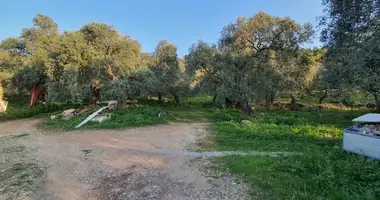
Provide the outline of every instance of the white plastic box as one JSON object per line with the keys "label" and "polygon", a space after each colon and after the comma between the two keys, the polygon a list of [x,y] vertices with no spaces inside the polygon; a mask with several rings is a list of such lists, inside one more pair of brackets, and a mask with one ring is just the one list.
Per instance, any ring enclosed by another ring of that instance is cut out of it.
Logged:
{"label": "white plastic box", "polygon": [[[343,140],[343,147],[344,151],[350,152],[362,155],[378,160],[380,160],[380,137],[375,135],[364,134],[351,128],[346,128],[348,129],[344,129]],[[380,123],[380,114],[372,114],[370,113],[357,118],[353,120],[353,122],[362,123],[366,123],[375,124]]]}
{"label": "white plastic box", "polygon": [[354,153],[366,156],[375,159],[380,160],[380,137],[378,136],[363,134],[355,132],[350,131],[346,129],[344,130],[343,141],[343,148],[345,151]]}

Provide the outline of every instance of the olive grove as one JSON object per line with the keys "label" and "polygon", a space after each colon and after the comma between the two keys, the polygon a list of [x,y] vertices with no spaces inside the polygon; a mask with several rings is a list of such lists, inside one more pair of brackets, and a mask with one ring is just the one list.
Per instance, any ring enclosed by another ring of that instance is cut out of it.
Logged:
{"label": "olive grove", "polygon": [[303,82],[309,70],[309,65],[302,61],[300,51],[301,45],[309,40],[313,33],[311,25],[307,24],[301,25],[288,18],[273,17],[263,12],[261,12],[250,18],[239,17],[236,22],[225,27],[222,32],[218,45],[208,45],[201,41],[193,45],[186,59],[187,63],[188,71],[193,74],[200,74],[204,78],[200,82],[202,87],[209,92],[213,92],[215,96],[214,100],[219,100],[219,103],[224,104],[227,98],[243,106],[244,110],[247,114],[254,114],[249,104],[252,100],[264,101],[268,109],[272,109],[276,98],[280,95],[287,95],[291,97],[294,104],[297,94],[305,84]]}
{"label": "olive grove", "polygon": [[[131,37],[121,33],[111,25],[100,23],[89,23],[74,31],[61,31],[56,23],[50,17],[39,14],[33,19],[33,26],[22,30],[20,36],[4,39],[0,45],[0,71],[1,85],[6,93],[28,93],[33,89],[39,88],[43,93],[40,100],[70,104],[92,104],[100,101],[113,99],[123,103],[128,99],[155,96],[160,103],[165,98],[173,98],[178,105],[183,95],[200,93],[213,96],[212,105],[225,107],[231,104],[241,107],[246,114],[252,115],[255,111],[251,105],[264,105],[269,110],[273,110],[278,99],[287,99],[289,109],[299,109],[299,100],[306,97],[317,98],[320,104],[328,97],[341,91],[360,90],[373,94],[380,112],[380,91],[377,79],[378,75],[378,28],[378,2],[374,0],[360,1],[360,5],[356,5],[353,0],[345,0],[345,5],[335,1],[325,0],[326,14],[321,21],[323,28],[322,39],[327,47],[320,49],[308,49],[303,47],[315,34],[311,24],[300,24],[287,17],[275,17],[261,11],[251,17],[240,17],[234,22],[224,27],[216,44],[209,44],[199,40],[191,46],[187,55],[181,58],[177,55],[177,46],[166,40],[159,41],[153,53],[143,52],[140,43]],[[341,15],[353,16],[341,18]]]}

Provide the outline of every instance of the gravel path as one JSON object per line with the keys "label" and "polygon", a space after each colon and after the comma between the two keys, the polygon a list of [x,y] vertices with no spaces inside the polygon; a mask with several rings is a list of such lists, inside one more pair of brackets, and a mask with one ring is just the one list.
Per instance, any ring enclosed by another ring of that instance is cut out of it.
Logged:
{"label": "gravel path", "polygon": [[[171,199],[175,200],[188,199],[247,199],[248,188],[237,179],[228,174],[210,169],[212,158],[204,157],[195,157],[185,152],[196,150],[198,141],[207,134],[208,123],[175,123],[139,128],[133,128],[121,130],[87,130],[53,133],[42,133],[34,127],[39,121],[26,120],[27,124],[20,121],[6,122],[5,125],[0,122],[0,134],[29,134],[17,139],[17,143],[29,149],[33,158],[42,162],[46,168],[46,174],[43,185],[29,199],[63,200],[90,199],[96,200],[143,199]],[[14,126],[19,128],[8,128]]]}

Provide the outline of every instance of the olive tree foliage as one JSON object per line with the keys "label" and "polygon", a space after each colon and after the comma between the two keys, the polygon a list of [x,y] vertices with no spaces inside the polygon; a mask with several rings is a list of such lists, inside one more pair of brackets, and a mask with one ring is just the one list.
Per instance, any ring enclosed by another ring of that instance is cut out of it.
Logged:
{"label": "olive tree foliage", "polygon": [[221,57],[221,53],[218,49],[216,45],[210,45],[202,41],[198,41],[195,45],[194,43],[189,50],[189,53],[185,56],[186,68],[186,73],[190,78],[191,86],[194,88],[200,88],[203,93],[209,94],[214,96],[212,103],[216,103],[218,85],[222,83],[221,71],[218,67],[221,67],[219,61]]}
{"label": "olive tree foliage", "polygon": [[376,0],[344,0],[340,1],[324,0],[323,3],[325,6],[325,15],[321,20],[321,24],[324,28],[322,32],[321,40],[325,43],[328,48],[324,61],[324,65],[326,69],[326,76],[325,83],[332,86],[337,90],[349,91],[359,89],[370,94],[374,97],[377,112],[380,112],[380,84],[377,78],[379,76],[378,43],[377,39],[379,34],[380,26],[379,22],[380,18],[380,1]]}
{"label": "olive tree foliage", "polygon": [[[58,78],[56,82],[60,82],[65,77],[59,74],[69,70],[77,73],[75,82],[78,88],[73,90],[81,91],[82,102],[86,100],[92,102],[98,101],[102,99],[108,100],[113,99],[117,100],[122,104],[130,93],[127,77],[139,67],[141,46],[135,41],[126,36],[121,36],[113,27],[106,24],[90,23],[82,27],[79,31],[71,32],[65,32],[61,37],[61,42],[57,49],[58,70],[56,74]],[[51,91],[58,91],[52,87]],[[72,99],[77,99],[74,95]],[[57,100],[52,97],[52,101]]]}
{"label": "olive tree foliage", "polygon": [[251,87],[258,95],[262,94],[268,107],[271,108],[272,104],[280,92],[288,92],[293,96],[299,86],[296,75],[305,71],[300,69],[298,52],[301,44],[308,41],[313,33],[311,25],[307,24],[302,25],[298,24],[288,17],[283,18],[271,16],[263,12],[260,12],[251,18],[238,18],[237,22],[224,28],[220,42],[220,47],[222,51],[233,52],[241,55],[245,55],[251,60],[252,65],[246,65],[247,70],[254,71],[255,76],[251,76],[260,80],[258,82],[269,87],[262,87],[259,85],[254,85],[257,87]]}
{"label": "olive tree foliage", "polygon": [[180,94],[181,90],[185,89],[187,84],[185,73],[181,69],[179,61],[177,54],[177,49],[175,45],[165,40],[162,41],[160,41],[155,49],[154,56],[154,64],[150,68],[154,75],[156,80],[155,90],[158,96],[158,100],[162,102],[162,97],[165,95],[172,95],[177,104],[181,102]]}
{"label": "olive tree foliage", "polygon": [[26,56],[28,65],[32,66],[37,67],[39,72],[40,70],[45,75],[51,75],[54,69],[55,63],[55,59],[57,55],[54,53],[57,46],[58,42],[60,36],[58,30],[58,25],[49,17],[44,15],[38,14],[33,20],[34,27],[30,28],[24,28],[21,33],[21,38],[24,42],[26,51]]}
{"label": "olive tree foliage", "polygon": [[0,46],[1,57],[0,60],[0,71],[6,71],[13,74],[12,82],[19,91],[28,90],[37,85],[43,85],[46,90],[46,99],[53,102],[56,101],[67,103],[79,104],[91,102],[102,99],[117,99],[124,101],[126,97],[134,92],[129,91],[128,76],[129,76],[145,66],[141,61],[141,47],[139,43],[127,36],[119,34],[117,30],[110,25],[99,23],[90,23],[83,26],[80,30],[76,31],[65,32],[61,34],[58,31],[58,26],[50,17],[38,14],[33,20],[33,27],[23,29],[19,38],[9,38],[3,41]]}
{"label": "olive tree foliage", "polygon": [[87,102],[85,102],[89,97],[88,95],[91,91],[91,84],[84,84],[78,81],[80,78],[80,74],[78,71],[79,69],[72,68],[70,69],[64,69],[58,80],[52,81],[49,82],[47,88],[47,100],[53,102],[61,102],[75,104],[83,104]]}
{"label": "olive tree foliage", "polygon": [[107,74],[111,80],[128,75],[132,72],[139,66],[141,46],[137,41],[133,40],[127,36],[121,36],[113,27],[106,24],[96,23],[90,23],[81,28],[80,32],[82,32],[86,41],[89,45],[89,50],[93,59],[98,59],[104,61],[107,68]]}
{"label": "olive tree foliage", "polygon": [[5,61],[1,62],[1,67],[2,71],[5,70],[16,75],[12,78],[12,82],[19,90],[28,89],[36,85],[43,85],[52,69],[54,64],[54,54],[51,53],[55,46],[59,37],[57,24],[52,21],[48,16],[38,14],[33,20],[33,27],[24,29],[22,30],[20,38],[9,38],[3,41],[0,46],[1,50],[7,52],[9,56]]}
{"label": "olive tree foliage", "polygon": [[25,45],[22,39],[18,38],[14,38],[12,37],[6,39],[0,43],[0,71],[2,72],[6,72],[13,73],[19,70],[22,65],[23,67],[26,63],[27,65],[26,58],[26,50]]}
{"label": "olive tree foliage", "polygon": [[373,28],[373,37],[363,43],[358,51],[354,53],[354,60],[352,64],[352,70],[356,73],[353,75],[354,83],[357,84],[363,90],[371,94],[375,98],[376,111],[380,113],[380,82],[379,84],[380,71],[380,24],[376,24]]}
{"label": "olive tree foliage", "polygon": [[223,101],[227,98],[241,104],[248,115],[253,111],[250,109],[249,102],[255,99],[264,100],[269,108],[271,108],[275,99],[281,93],[286,92],[293,94],[302,83],[300,77],[306,71],[301,61],[299,54],[300,45],[308,41],[313,33],[311,25],[307,24],[301,25],[288,18],[273,17],[263,12],[259,12],[254,16],[250,18],[239,17],[236,22],[225,27],[222,32],[218,47],[211,46],[200,42],[192,47],[187,58],[188,66],[193,72],[198,70],[202,72],[202,76],[210,83],[217,96],[223,95],[223,98],[215,97]]}
{"label": "olive tree foliage", "polygon": [[325,68],[324,69],[323,60],[327,50],[326,48],[315,48],[313,49],[303,49],[300,51],[302,62],[307,65],[309,70],[305,74],[304,80],[305,86],[305,95],[318,98],[319,104],[322,104],[325,99],[329,96],[332,97],[336,97],[338,93],[334,92],[333,87],[324,80],[329,78]]}

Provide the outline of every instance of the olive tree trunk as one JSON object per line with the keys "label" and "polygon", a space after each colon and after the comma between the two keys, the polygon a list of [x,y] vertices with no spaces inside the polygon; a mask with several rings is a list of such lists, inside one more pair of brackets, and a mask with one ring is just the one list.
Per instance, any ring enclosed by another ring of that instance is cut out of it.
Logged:
{"label": "olive tree trunk", "polygon": [[268,93],[265,97],[265,101],[267,110],[271,111],[272,109],[273,111],[275,95],[273,94]]}
{"label": "olive tree trunk", "polygon": [[326,89],[325,89],[323,94],[320,98],[319,96],[319,104],[322,104],[325,99],[327,98],[327,94],[328,90]]}
{"label": "olive tree trunk", "polygon": [[179,95],[178,94],[174,92],[172,95],[174,98],[176,103],[179,104],[181,103],[181,99]]}
{"label": "olive tree trunk", "polygon": [[159,92],[157,96],[158,98],[158,102],[161,103],[163,102],[162,98],[162,94],[160,93]]}
{"label": "olive tree trunk", "polygon": [[376,113],[380,113],[380,98],[378,94],[376,94],[374,95],[375,99]]}
{"label": "olive tree trunk", "polygon": [[296,96],[293,94],[291,94],[291,99],[290,106],[291,110],[297,110],[298,108]]}
{"label": "olive tree trunk", "polygon": [[217,95],[216,93],[213,97],[212,101],[212,105],[214,105],[216,101]]}
{"label": "olive tree trunk", "polygon": [[244,100],[240,102],[238,102],[242,105],[243,109],[242,112],[247,115],[250,115],[251,116],[255,114],[255,110],[253,109],[252,108],[249,104],[248,101]]}

